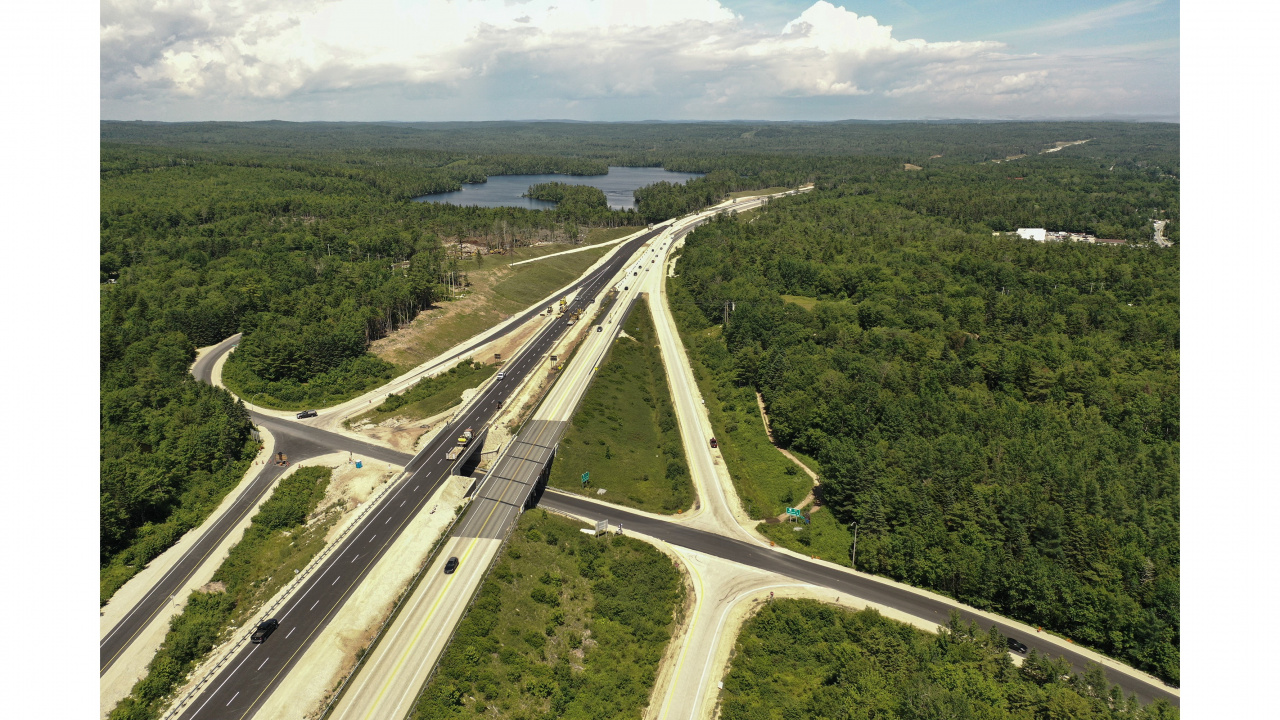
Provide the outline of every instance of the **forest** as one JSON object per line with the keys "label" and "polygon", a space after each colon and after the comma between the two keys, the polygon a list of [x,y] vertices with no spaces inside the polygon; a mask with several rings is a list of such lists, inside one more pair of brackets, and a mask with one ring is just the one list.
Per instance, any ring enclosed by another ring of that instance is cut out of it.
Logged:
{"label": "forest", "polygon": [[1019,667],[1013,662],[998,631],[985,632],[954,617],[934,635],[887,618],[873,610],[853,611],[808,600],[773,600],[743,626],[722,690],[720,716],[726,720],[917,718],[947,718],[957,720],[1071,719],[1076,720],[1175,720],[1180,713],[1162,700],[1143,706],[1107,681],[1103,668],[1093,665],[1083,674],[1073,673],[1067,663],[1031,652]]}
{"label": "forest", "polygon": [[[323,406],[375,386],[400,369],[367,353],[370,342],[403,326],[425,307],[450,300],[444,281],[463,261],[448,249],[461,240],[497,248],[543,240],[573,241],[587,228],[661,220],[714,203],[732,191],[815,182],[814,196],[788,199],[739,221],[725,219],[691,236],[678,279],[690,303],[675,310],[686,333],[720,323],[732,306],[722,341],[686,344],[692,353],[720,353],[741,386],[762,391],[780,441],[821,463],[827,504],[843,522],[864,522],[858,566],[1047,626],[1175,681],[1178,675],[1178,249],[1042,246],[990,234],[1029,225],[1143,241],[1154,217],[1169,220],[1168,236],[1178,241],[1178,125],[1113,123],[831,124],[660,123],[656,124],[494,123],[459,124],[103,123],[100,161],[101,601],[210,512],[244,474],[256,448],[246,410],[225,391],[200,385],[187,373],[196,349],[245,333],[224,369],[224,381],[254,403],[277,407]],[[436,205],[411,199],[503,173],[601,174],[612,164],[707,173],[686,185],[659,184],[639,190],[636,213],[613,212],[586,198],[549,211]],[[781,300],[783,294],[819,299],[812,312]],[[1090,140],[1046,155],[1056,142]]]}
{"label": "forest", "polygon": [[[689,235],[672,284],[673,309],[691,352],[763,394],[776,442],[816,459],[822,469],[820,498],[841,524],[859,524],[858,569],[949,594],[961,601],[1051,629],[1177,683],[1179,673],[1179,256],[1177,248],[1040,243],[970,229],[944,212],[932,217],[901,207],[892,186],[884,191],[850,183],[778,201],[747,219],[723,216]],[[782,299],[782,295],[816,298],[812,310]]]}

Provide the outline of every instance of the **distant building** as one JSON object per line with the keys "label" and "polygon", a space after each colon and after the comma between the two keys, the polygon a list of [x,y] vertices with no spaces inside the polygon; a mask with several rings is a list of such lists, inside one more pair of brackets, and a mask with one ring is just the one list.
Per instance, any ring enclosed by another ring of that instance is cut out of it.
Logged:
{"label": "distant building", "polygon": [[1101,243],[1117,245],[1122,245],[1127,243],[1124,239],[1112,239],[1096,238],[1093,242],[1097,243]]}
{"label": "distant building", "polygon": [[1047,231],[1043,228],[1018,228],[1016,232],[1018,236],[1024,239],[1034,240],[1038,242],[1045,242]]}

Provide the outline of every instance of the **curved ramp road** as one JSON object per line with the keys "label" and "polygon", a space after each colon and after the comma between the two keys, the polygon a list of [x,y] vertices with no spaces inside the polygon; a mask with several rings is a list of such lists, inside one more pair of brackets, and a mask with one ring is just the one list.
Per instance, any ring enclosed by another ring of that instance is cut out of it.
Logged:
{"label": "curved ramp road", "polygon": [[[528,374],[542,368],[548,351],[569,326],[569,317],[574,310],[586,308],[639,248],[662,230],[653,230],[627,243],[610,261],[575,286],[579,293],[564,316],[550,321],[503,368],[505,380],[492,382],[456,419],[409,463],[406,473],[377,508],[329,557],[275,614],[281,624],[265,644],[243,646],[181,709],[180,718],[245,718],[251,716],[298,659],[438,487],[455,469],[455,464],[442,458],[462,428],[483,429],[497,412],[499,401],[505,401]],[[289,421],[274,420],[290,430],[277,435],[277,448],[291,441],[320,443],[341,441],[343,449],[353,441],[347,438]],[[504,495],[494,502],[519,512],[519,504]],[[466,532],[472,528],[465,520],[459,531]],[[255,416],[255,420],[271,427],[267,421]],[[530,318],[537,315],[537,308],[528,312]]]}
{"label": "curved ramp road", "polygon": [[[238,526],[286,468],[268,464],[230,508],[199,539],[100,642],[100,677],[139,635],[234,528]],[[457,436],[451,430],[442,434],[415,457],[410,455],[290,420],[250,413],[253,422],[266,428],[275,438],[275,450],[286,454],[291,464],[312,457],[338,451],[348,451],[363,457],[404,466],[408,475],[414,473],[430,459],[443,453],[440,444]],[[628,241],[599,269],[575,283],[566,293],[592,287],[592,295],[628,261],[637,248],[660,232],[660,228]],[[507,368],[508,381],[493,383],[484,398],[471,404],[472,411],[455,423],[458,429],[484,426],[492,416],[496,400],[506,398],[505,390],[495,395],[492,388],[517,387],[518,381]],[[242,335],[236,334],[219,343],[192,366],[192,373],[199,381],[210,382],[214,364],[240,341]],[[540,305],[527,310],[524,314],[495,333],[485,333],[446,361],[463,357],[477,348],[512,332],[537,315],[545,307]],[[429,495],[442,478],[436,478],[422,491]],[[564,318],[547,326],[564,329]]]}

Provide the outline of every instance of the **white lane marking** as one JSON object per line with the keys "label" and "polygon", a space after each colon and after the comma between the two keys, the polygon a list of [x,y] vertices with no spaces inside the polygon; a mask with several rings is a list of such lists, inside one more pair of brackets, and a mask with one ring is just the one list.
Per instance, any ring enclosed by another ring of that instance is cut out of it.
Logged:
{"label": "white lane marking", "polygon": [[312,610],[314,610],[315,607],[318,603],[318,598],[309,609],[309,611]]}
{"label": "white lane marking", "polygon": [[294,626],[293,628],[292,626],[288,634],[286,634],[285,639],[287,639],[292,633],[296,628],[298,626]]}
{"label": "white lane marking", "polygon": [[392,517],[388,516],[384,523],[385,524],[389,523],[389,521],[391,518]]}
{"label": "white lane marking", "polygon": [[339,575],[331,584],[331,586],[335,585],[338,580],[339,580],[341,576]]}
{"label": "white lane marking", "polygon": [[403,507],[406,501],[402,500],[399,507]]}
{"label": "white lane marking", "polygon": [[236,668],[230,672],[218,686],[192,715],[193,719],[203,708],[222,688],[227,682],[260,646],[261,645],[252,645],[250,651]]}
{"label": "white lane marking", "polygon": [[238,697],[239,691],[237,691],[228,702],[226,705],[228,706]]}
{"label": "white lane marking", "polygon": [[372,536],[369,541],[371,542],[376,538],[376,534]]}
{"label": "white lane marking", "polygon": [[412,491],[417,491],[419,486],[417,485],[416,484]]}
{"label": "white lane marking", "polygon": [[264,659],[263,663],[261,663],[257,669],[259,672],[268,660],[269,662],[269,657],[268,657]]}
{"label": "white lane marking", "polygon": [[351,562],[352,563],[354,563],[359,556],[358,554],[354,556]]}

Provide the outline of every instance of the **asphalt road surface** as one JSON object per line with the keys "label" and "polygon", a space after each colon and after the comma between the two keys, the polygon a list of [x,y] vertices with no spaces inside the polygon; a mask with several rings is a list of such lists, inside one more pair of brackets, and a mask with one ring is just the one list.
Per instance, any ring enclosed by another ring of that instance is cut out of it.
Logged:
{"label": "asphalt road surface", "polygon": [[[180,718],[245,718],[253,714],[412,519],[454,469],[455,463],[442,458],[463,428],[482,429],[527,374],[543,367],[546,354],[565,330],[572,311],[586,308],[643,243],[661,231],[657,229],[628,242],[609,262],[574,286],[580,291],[563,316],[548,322],[503,369],[505,379],[492,382],[476,400],[409,463],[408,472],[378,509],[349,536],[277,612],[280,627],[263,645],[246,644],[181,712]],[[294,457],[291,442],[322,444],[327,452],[348,447],[354,442],[348,438],[287,421],[273,420],[294,432],[277,436],[277,448]],[[266,419],[255,416],[255,421],[270,426]],[[529,319],[538,314],[538,308],[527,312]]]}
{"label": "asphalt road surface", "polygon": [[[760,546],[670,522],[650,518],[611,506],[607,507],[579,496],[548,489],[539,500],[539,506],[597,520],[606,519],[613,525],[623,524],[628,529],[657,538],[669,543],[789,577],[802,582],[838,590],[866,601],[892,607],[908,614],[946,624],[954,607],[943,601],[855,575],[842,569],[804,560]],[[1083,673],[1088,659],[1081,654],[1054,644],[1040,643],[1020,629],[960,611],[965,621],[975,621],[984,631],[993,624],[1007,637],[1014,637],[1039,653],[1067,659],[1077,673]],[[1126,694],[1134,694],[1145,703],[1161,697],[1177,708],[1181,698],[1159,685],[1142,682],[1126,674],[1108,673],[1109,682],[1122,686]]]}
{"label": "asphalt road surface", "polygon": [[[144,629],[195,571],[257,504],[263,494],[287,468],[268,464],[225,514],[200,537],[192,547],[149,591],[100,642],[100,677]],[[289,420],[250,413],[253,422],[266,428],[275,438],[275,450],[286,454],[291,464],[312,457],[338,451],[348,451],[363,457],[403,466],[411,474],[442,452],[437,444],[453,442],[452,431],[441,433],[438,441],[414,456]],[[457,422],[457,429],[483,426],[491,417],[497,400],[505,400],[509,388],[517,387],[521,376],[504,367],[508,380],[492,384],[481,401],[472,403],[472,412]],[[596,291],[626,263],[638,247],[662,230],[656,229],[628,242],[600,269],[574,284],[569,292],[590,286]],[[217,360],[240,341],[241,335],[237,334],[220,343],[193,365],[192,373],[198,380],[209,383]],[[479,347],[514,331],[542,311],[540,306],[526,311],[520,318],[494,334],[486,335],[454,356],[461,358]],[[434,478],[423,491],[428,497],[442,478]],[[554,332],[564,331],[564,318],[550,324]],[[541,346],[545,348],[551,341],[544,331]]]}

